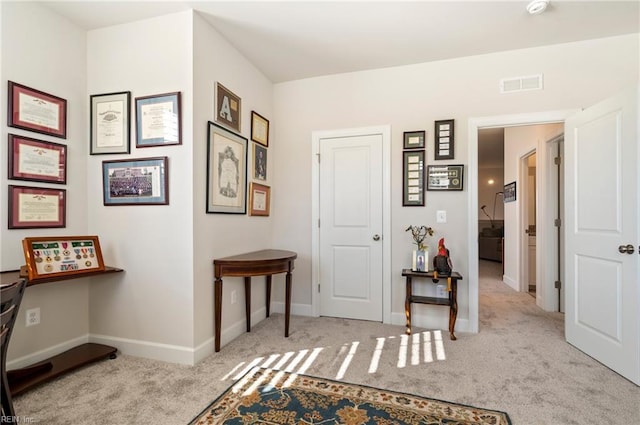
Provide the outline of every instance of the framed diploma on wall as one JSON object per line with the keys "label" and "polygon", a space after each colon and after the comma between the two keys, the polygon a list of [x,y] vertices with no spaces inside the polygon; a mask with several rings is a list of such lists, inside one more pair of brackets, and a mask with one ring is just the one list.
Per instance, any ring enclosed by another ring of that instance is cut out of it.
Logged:
{"label": "framed diploma on wall", "polygon": [[66,184],[66,179],[67,149],[66,145],[43,141],[13,134],[8,134],[8,163],[9,179],[43,182],[59,184]]}
{"label": "framed diploma on wall", "polygon": [[66,227],[66,190],[62,189],[44,188],[21,186],[9,185],[8,210],[9,223],[7,228],[11,229],[48,228],[62,228]]}
{"label": "framed diploma on wall", "polygon": [[140,97],[135,98],[136,112],[136,147],[145,147],[169,145],[178,145],[182,144],[181,135],[181,96],[180,92]]}
{"label": "framed diploma on wall", "polygon": [[67,101],[64,99],[8,80],[8,126],[40,133],[65,139],[67,130],[66,120],[67,116]]}
{"label": "framed diploma on wall", "polygon": [[90,126],[91,130],[90,137],[90,155],[107,154],[125,154],[130,153],[130,112],[131,92],[125,92],[91,95],[90,98]]}

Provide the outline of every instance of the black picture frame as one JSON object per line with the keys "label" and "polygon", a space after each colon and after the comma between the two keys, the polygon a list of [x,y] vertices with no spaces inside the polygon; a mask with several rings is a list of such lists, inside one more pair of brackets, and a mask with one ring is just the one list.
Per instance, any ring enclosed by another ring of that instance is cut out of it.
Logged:
{"label": "black picture frame", "polygon": [[448,119],[446,120],[441,120],[435,121],[434,144],[435,151],[434,156],[434,160],[441,160],[454,159],[455,133],[455,119]]}
{"label": "black picture frame", "polygon": [[409,150],[403,152],[403,206],[425,206],[425,192],[424,188],[425,172],[425,150]]}
{"label": "black picture frame", "polygon": [[503,202],[505,203],[512,202],[516,201],[517,192],[516,187],[516,181],[514,181],[505,185],[504,184],[503,193]]}
{"label": "black picture frame", "polygon": [[431,165],[427,167],[427,191],[462,191],[464,186],[464,165],[460,164],[456,164],[454,165]]}
{"label": "black picture frame", "polygon": [[181,128],[181,92],[173,92],[135,98],[136,116],[136,148],[172,145],[182,145]]}
{"label": "black picture frame", "polygon": [[131,98],[131,91],[101,94],[95,94],[90,96],[90,155],[111,154],[130,154]]}
{"label": "black picture frame", "polygon": [[426,131],[424,130],[420,130],[416,131],[409,131],[403,133],[403,149],[407,150],[410,149],[424,149],[425,145]]}
{"label": "black picture frame", "polygon": [[128,205],[169,205],[168,157],[143,158],[102,161],[103,185],[103,204],[107,206]]}

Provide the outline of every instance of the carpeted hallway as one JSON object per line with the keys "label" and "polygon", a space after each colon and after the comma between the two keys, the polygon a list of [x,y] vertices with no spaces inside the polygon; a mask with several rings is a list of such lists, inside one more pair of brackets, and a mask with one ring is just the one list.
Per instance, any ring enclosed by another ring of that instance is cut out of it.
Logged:
{"label": "carpeted hallway", "polygon": [[259,365],[377,387],[507,412],[515,424],[531,425],[596,424],[640,424],[640,388],[611,371],[566,343],[563,334],[563,314],[540,311],[529,294],[515,292],[500,281],[500,264],[481,260],[480,293],[480,334],[457,333],[458,341],[450,341],[446,331],[416,329],[411,337],[404,336],[404,327],[367,322],[329,318],[292,317],[290,338],[282,338],[284,316],[276,315],[254,326],[252,332],[241,336],[194,367],[183,366],[121,355],[116,360],[106,360],[42,386],[15,399],[16,412],[25,420],[47,425],[66,424],[186,424],[229,386],[248,367]]}

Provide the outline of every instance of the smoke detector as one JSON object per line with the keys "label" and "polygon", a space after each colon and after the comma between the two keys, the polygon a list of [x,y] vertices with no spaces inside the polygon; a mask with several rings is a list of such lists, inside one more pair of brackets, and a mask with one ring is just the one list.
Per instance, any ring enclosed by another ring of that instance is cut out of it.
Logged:
{"label": "smoke detector", "polygon": [[549,0],[532,0],[527,6],[527,10],[531,15],[535,15],[543,13],[546,9],[549,3]]}

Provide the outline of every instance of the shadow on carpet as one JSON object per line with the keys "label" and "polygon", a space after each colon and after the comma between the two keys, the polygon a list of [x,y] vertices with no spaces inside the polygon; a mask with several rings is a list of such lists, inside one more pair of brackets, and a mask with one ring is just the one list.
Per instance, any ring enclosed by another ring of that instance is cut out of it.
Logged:
{"label": "shadow on carpet", "polygon": [[248,372],[194,419],[189,425],[216,424],[250,424],[257,423],[280,424],[318,424],[323,423],[355,425],[366,424],[417,424],[424,425],[437,424],[460,425],[512,425],[509,416],[503,412],[479,408],[381,389],[257,367]]}

